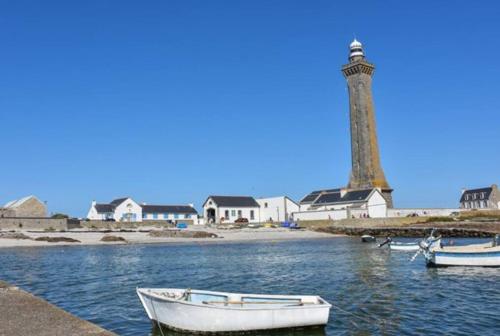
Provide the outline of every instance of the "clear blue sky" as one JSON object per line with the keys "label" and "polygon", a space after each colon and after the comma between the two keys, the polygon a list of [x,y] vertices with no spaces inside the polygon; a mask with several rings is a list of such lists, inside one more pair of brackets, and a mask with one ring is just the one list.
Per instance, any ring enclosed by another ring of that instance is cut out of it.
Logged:
{"label": "clear blue sky", "polygon": [[347,62],[347,48],[354,35],[363,43],[368,60],[375,63],[374,94],[382,163],[398,207],[429,206],[457,206],[461,187],[478,187],[500,182],[500,23],[500,1],[383,1],[276,1],[188,1],[34,1],[1,1],[0,7],[0,113],[2,154],[0,161],[0,204],[32,193],[47,201],[51,212],[65,212],[75,216],[85,216],[92,199],[104,202],[127,194],[142,203],[194,203],[199,207],[208,194],[268,196],[286,194],[297,200],[312,189],[345,186],[350,172],[350,147],[346,83],[339,69]]}

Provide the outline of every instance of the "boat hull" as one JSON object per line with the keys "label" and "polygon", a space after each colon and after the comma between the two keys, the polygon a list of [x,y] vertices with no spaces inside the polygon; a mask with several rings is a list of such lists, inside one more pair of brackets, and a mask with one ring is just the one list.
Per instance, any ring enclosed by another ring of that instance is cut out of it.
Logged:
{"label": "boat hull", "polygon": [[408,251],[406,252],[414,251],[418,251],[420,248],[418,244],[417,243],[413,244],[404,244],[390,243],[389,248],[390,246],[390,250],[399,251]]}
{"label": "boat hull", "polygon": [[431,251],[426,257],[427,266],[430,267],[464,266],[491,267],[500,267],[500,251],[490,252],[458,252],[436,251]]}
{"label": "boat hull", "polygon": [[372,236],[368,235],[365,235],[361,236],[361,241],[364,242],[376,242],[376,238]]}
{"label": "boat hull", "polygon": [[203,333],[238,332],[304,327],[323,326],[327,324],[330,306],[327,302],[320,305],[259,308],[243,308],[220,306],[208,306],[163,298],[150,292],[146,289],[138,289],[137,293],[150,319],[158,322],[172,329]]}

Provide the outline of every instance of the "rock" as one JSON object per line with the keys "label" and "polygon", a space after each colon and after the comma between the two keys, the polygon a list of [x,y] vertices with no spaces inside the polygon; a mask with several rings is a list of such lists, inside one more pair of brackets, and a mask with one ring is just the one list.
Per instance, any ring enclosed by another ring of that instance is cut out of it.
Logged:
{"label": "rock", "polygon": [[149,233],[149,236],[154,237],[180,238],[219,238],[216,234],[208,232],[202,231],[196,231],[174,230],[164,230],[160,231],[158,230],[154,230]]}
{"label": "rock", "polygon": [[[425,227],[386,227],[382,228],[356,227],[347,227],[331,226],[324,228],[317,228],[316,231],[334,234],[342,234],[354,236],[369,235],[377,237],[424,237],[428,235],[434,227],[433,226]],[[495,231],[476,229],[463,228],[445,227],[437,227],[437,234],[443,237],[464,237],[462,238],[473,237],[490,238],[495,235]]]}
{"label": "rock", "polygon": [[101,239],[101,241],[106,242],[126,242],[128,241],[124,238],[119,236],[107,235],[108,236],[103,236]]}
{"label": "rock", "polygon": [[32,239],[32,238],[22,233],[14,232],[1,232],[0,234],[0,238],[13,239]]}
{"label": "rock", "polygon": [[72,238],[66,237],[52,237],[45,236],[41,237],[35,238],[36,241],[40,241],[55,242],[77,242],[79,243],[81,241]]}

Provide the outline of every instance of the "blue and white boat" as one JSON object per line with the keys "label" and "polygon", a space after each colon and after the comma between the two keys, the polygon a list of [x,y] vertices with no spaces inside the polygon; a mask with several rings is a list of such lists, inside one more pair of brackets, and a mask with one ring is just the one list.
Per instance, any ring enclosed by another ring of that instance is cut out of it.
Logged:
{"label": "blue and white boat", "polygon": [[489,243],[479,244],[474,244],[462,246],[447,246],[433,245],[429,247],[424,244],[420,244],[425,258],[427,266],[432,267],[461,266],[499,267],[500,267],[500,245],[498,244],[499,236],[497,235],[493,241]]}
{"label": "blue and white boat", "polygon": [[433,230],[430,236],[426,238],[420,242],[397,242],[393,241],[391,237],[387,237],[385,241],[380,244],[379,243],[379,247],[383,247],[384,245],[388,245],[391,251],[412,252],[418,251],[421,249],[420,244],[430,248],[436,246],[441,245],[441,241],[440,237],[433,237],[435,230]]}

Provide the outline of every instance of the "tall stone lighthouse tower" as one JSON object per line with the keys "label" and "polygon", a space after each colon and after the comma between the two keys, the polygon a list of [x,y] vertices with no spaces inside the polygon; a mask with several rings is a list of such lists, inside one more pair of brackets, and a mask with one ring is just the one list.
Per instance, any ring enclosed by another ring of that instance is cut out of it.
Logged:
{"label": "tall stone lighthouse tower", "polygon": [[393,207],[392,196],[392,190],[387,182],[381,166],[377,138],[373,99],[372,98],[372,76],[375,68],[374,65],[366,61],[361,43],[355,39],[350,45],[349,63],[342,67],[342,71],[347,81],[349,93],[352,167],[348,189],[361,189],[380,188],[386,200],[388,207]]}

